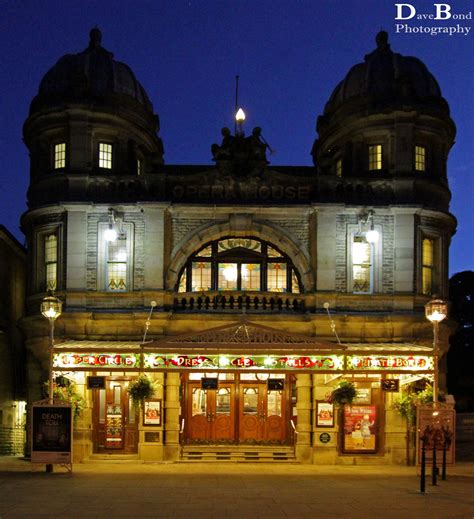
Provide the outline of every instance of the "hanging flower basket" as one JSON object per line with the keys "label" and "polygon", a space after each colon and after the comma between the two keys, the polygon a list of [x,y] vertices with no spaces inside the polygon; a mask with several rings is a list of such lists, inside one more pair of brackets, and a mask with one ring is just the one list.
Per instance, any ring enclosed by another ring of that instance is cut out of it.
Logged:
{"label": "hanging flower basket", "polygon": [[[53,385],[53,399],[61,400],[71,405],[74,421],[78,418],[86,406],[85,400],[77,391],[76,384],[70,381],[66,383],[61,383],[55,382]],[[44,390],[47,396],[49,391],[49,384],[46,380],[44,384]]]}
{"label": "hanging flower basket", "polygon": [[152,381],[145,375],[139,375],[135,380],[131,382],[128,388],[128,392],[136,408],[137,407],[143,407],[144,400],[148,400],[154,397],[155,391],[155,387]]}
{"label": "hanging flower basket", "polygon": [[357,391],[354,384],[346,381],[341,381],[337,388],[333,390],[328,400],[336,406],[336,407],[340,407],[344,405],[351,405],[357,395]]}

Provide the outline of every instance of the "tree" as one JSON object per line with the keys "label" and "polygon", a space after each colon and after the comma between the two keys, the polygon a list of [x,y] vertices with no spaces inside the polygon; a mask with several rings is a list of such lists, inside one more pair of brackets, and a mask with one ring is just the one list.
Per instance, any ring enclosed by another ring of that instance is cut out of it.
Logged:
{"label": "tree", "polygon": [[456,402],[456,408],[458,412],[474,412],[474,378],[473,374],[474,360],[474,271],[465,271],[455,274],[450,280],[450,298],[451,304],[450,317],[458,323],[457,331],[450,337],[450,349],[447,356],[448,369],[447,380],[449,393],[454,395]]}

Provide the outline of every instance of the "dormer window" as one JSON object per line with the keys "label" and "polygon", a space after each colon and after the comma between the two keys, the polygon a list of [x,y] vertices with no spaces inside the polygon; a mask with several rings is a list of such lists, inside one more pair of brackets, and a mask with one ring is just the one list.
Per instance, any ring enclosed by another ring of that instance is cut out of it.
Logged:
{"label": "dormer window", "polygon": [[415,146],[415,170],[420,172],[424,172],[426,169],[426,148],[422,146]]}
{"label": "dormer window", "polygon": [[67,143],[63,142],[62,143],[58,143],[54,145],[54,169],[62,169],[66,167],[66,144]]}
{"label": "dormer window", "polygon": [[382,144],[376,144],[374,145],[369,145],[368,150],[368,167],[369,171],[373,171],[382,170]]}
{"label": "dormer window", "polygon": [[112,153],[113,149],[112,144],[101,142],[99,144],[99,167],[105,169],[112,169]]}

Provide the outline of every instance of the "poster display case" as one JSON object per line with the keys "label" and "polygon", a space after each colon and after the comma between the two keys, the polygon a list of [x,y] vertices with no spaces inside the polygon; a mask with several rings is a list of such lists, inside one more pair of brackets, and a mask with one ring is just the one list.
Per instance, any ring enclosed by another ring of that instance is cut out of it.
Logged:
{"label": "poster display case", "polygon": [[345,405],[343,413],[343,442],[342,449],[344,453],[375,453],[377,448],[378,441],[377,440],[377,407],[372,405],[351,405],[353,406]]}

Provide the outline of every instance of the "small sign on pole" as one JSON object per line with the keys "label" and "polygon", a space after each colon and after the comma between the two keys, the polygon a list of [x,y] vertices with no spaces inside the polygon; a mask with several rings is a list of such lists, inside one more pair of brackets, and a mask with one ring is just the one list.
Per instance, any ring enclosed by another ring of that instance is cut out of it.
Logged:
{"label": "small sign on pole", "polygon": [[31,461],[36,463],[72,465],[72,412],[71,405],[65,402],[56,400],[51,405],[48,399],[34,402],[32,406],[31,447]]}

